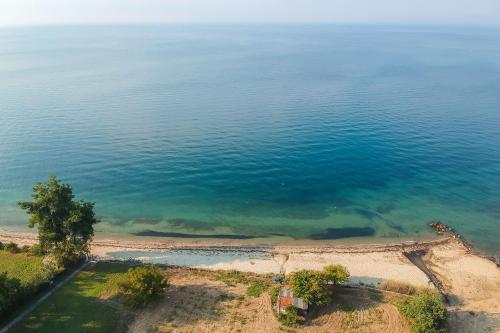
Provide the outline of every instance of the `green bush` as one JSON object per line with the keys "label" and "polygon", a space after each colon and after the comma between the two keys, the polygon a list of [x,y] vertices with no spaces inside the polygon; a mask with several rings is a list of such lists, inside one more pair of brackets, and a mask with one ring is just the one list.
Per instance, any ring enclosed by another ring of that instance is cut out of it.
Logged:
{"label": "green bush", "polygon": [[402,301],[398,304],[398,308],[402,315],[409,321],[412,331],[416,333],[441,333],[446,332],[445,325],[447,315],[446,308],[442,301],[441,295],[436,292],[427,290],[420,292],[413,297]]}
{"label": "green bush", "polygon": [[20,250],[17,244],[13,242],[11,242],[6,244],[5,243],[4,250],[7,251],[8,251],[12,253],[19,253],[20,251]]}
{"label": "green bush", "polygon": [[316,305],[323,305],[328,304],[331,300],[331,293],[328,285],[328,281],[324,273],[310,270],[301,270],[291,274],[289,280],[290,285],[295,296],[303,299],[306,303]]}
{"label": "green bush", "polygon": [[42,256],[44,254],[40,245],[41,244],[34,244],[30,249],[30,254],[34,256]]}
{"label": "green bush", "polygon": [[0,250],[4,250],[4,246],[5,246],[1,241],[0,243]]}
{"label": "green bush", "polygon": [[278,321],[285,326],[291,327],[295,327],[299,326],[302,322],[302,320],[301,316],[299,316],[297,308],[293,306],[289,306],[285,309],[285,313],[282,313],[278,314]]}
{"label": "green bush", "polygon": [[12,278],[8,277],[6,272],[0,272],[0,314],[4,313],[17,299],[19,292],[21,288],[20,280],[16,278]]}
{"label": "green bush", "polygon": [[30,251],[30,246],[28,245],[24,245],[20,248],[20,252],[25,253],[29,253]]}
{"label": "green bush", "polygon": [[330,282],[334,284],[335,285],[343,284],[347,282],[350,276],[350,274],[347,269],[347,268],[341,265],[328,265],[330,266],[326,266],[323,270],[323,273],[328,282]]}
{"label": "green bush", "polygon": [[163,289],[168,285],[168,281],[165,275],[161,269],[154,265],[147,265],[149,266],[137,267],[129,269],[124,280],[119,283],[119,287],[121,294],[125,297],[126,303],[133,307],[143,306],[155,299],[160,297],[163,293]]}
{"label": "green bush", "polygon": [[278,286],[280,285],[272,287],[269,291],[269,293],[271,300],[272,305],[274,306],[277,302],[278,297],[281,286]]}

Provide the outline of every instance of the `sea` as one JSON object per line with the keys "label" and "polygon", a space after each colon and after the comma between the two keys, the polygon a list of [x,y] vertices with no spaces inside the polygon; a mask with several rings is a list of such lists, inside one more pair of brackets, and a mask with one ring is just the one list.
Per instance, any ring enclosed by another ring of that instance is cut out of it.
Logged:
{"label": "sea", "polygon": [[436,237],[427,224],[435,219],[450,225],[482,252],[500,255],[500,29],[482,27],[378,25],[205,25],[173,24],[169,25],[123,25],[0,27],[0,229],[27,230],[28,215],[15,205],[18,200],[29,200],[33,185],[54,175],[72,185],[77,199],[95,202],[96,213],[101,221],[96,227],[96,233],[140,238],[144,236],[252,240],[258,243],[286,241],[319,241],[334,244],[345,242],[395,242]]}

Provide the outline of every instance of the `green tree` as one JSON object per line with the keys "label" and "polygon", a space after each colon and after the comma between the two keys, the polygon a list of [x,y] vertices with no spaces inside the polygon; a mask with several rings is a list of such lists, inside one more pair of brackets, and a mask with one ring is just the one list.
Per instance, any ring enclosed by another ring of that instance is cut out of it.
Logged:
{"label": "green tree", "polygon": [[155,299],[160,297],[163,293],[163,289],[168,285],[168,279],[159,267],[154,265],[149,265],[147,266],[137,267],[129,269],[125,279],[119,283],[119,288],[121,293],[125,298],[126,302],[133,307],[143,306]]}
{"label": "green tree", "polygon": [[20,289],[20,281],[16,278],[12,278],[8,277],[6,272],[0,272],[0,314],[4,313],[7,309],[15,300],[15,298],[18,293]]}
{"label": "green tree", "polygon": [[39,241],[42,252],[46,253],[51,251],[59,253],[65,258],[79,258],[88,253],[90,243],[94,234],[93,225],[98,222],[95,216],[93,203],[81,201],[75,201],[73,192],[70,185],[59,182],[56,177],[51,177],[47,183],[37,183],[33,188],[32,196],[34,200],[18,202],[18,205],[30,215],[29,227],[38,226],[38,231]]}
{"label": "green tree", "polygon": [[330,282],[334,284],[335,285],[343,284],[347,282],[350,276],[350,274],[346,267],[345,267],[341,265],[328,265],[330,266],[326,266],[323,270],[323,273],[328,282]]}
{"label": "green tree", "polygon": [[324,274],[320,272],[309,270],[301,270],[291,274],[289,280],[290,285],[295,296],[299,297],[309,304],[320,305],[328,304],[331,300],[331,292],[328,285],[328,281]]}
{"label": "green tree", "polygon": [[403,315],[408,319],[413,332],[418,333],[441,333],[446,332],[445,325],[447,315],[446,308],[442,301],[441,295],[436,292],[426,290],[417,294],[415,297],[404,300],[398,303],[398,308]]}

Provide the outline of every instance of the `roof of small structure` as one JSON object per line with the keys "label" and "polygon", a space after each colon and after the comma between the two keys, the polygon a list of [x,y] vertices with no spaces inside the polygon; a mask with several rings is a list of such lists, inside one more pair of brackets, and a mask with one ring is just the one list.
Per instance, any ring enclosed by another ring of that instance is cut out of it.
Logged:
{"label": "roof of small structure", "polygon": [[293,302],[291,297],[284,296],[280,296],[282,297],[279,297],[279,307],[281,308],[285,308],[289,306],[293,305]]}
{"label": "roof of small structure", "polygon": [[307,310],[309,305],[300,298],[294,296],[292,290],[283,289],[281,290],[280,290],[278,299],[280,308],[285,308],[292,305],[300,309]]}

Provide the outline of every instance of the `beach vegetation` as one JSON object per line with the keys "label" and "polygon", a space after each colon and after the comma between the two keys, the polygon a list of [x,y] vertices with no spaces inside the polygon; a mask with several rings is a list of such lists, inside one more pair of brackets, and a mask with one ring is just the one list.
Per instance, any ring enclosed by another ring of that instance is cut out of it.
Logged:
{"label": "beach vegetation", "polygon": [[325,305],[330,303],[331,299],[332,291],[329,285],[330,283],[336,285],[343,284],[347,282],[350,276],[349,270],[341,265],[330,265],[325,267],[322,271],[302,270],[292,273],[289,279],[290,285],[295,296],[303,299],[306,303],[314,305]]}
{"label": "beach vegetation", "polygon": [[245,274],[241,272],[234,270],[230,270],[228,271],[223,271],[217,274],[218,275],[214,278],[217,280],[224,282],[226,285],[231,286],[235,286],[238,284],[248,284],[249,280]]}
{"label": "beach vegetation", "polygon": [[348,280],[350,276],[350,274],[346,267],[341,265],[331,265],[324,267],[324,268],[322,272],[324,275],[327,281],[335,285],[345,284]]}
{"label": "beach vegetation", "polygon": [[4,250],[14,254],[20,252],[20,250],[17,244],[13,242],[10,242],[6,244],[5,243]]}
{"label": "beach vegetation", "polygon": [[246,294],[249,296],[254,297],[258,297],[263,293],[267,291],[270,287],[270,284],[265,282],[266,281],[259,280],[255,280],[250,282],[249,286],[247,288]]}
{"label": "beach vegetation", "polygon": [[390,291],[402,294],[411,295],[415,295],[419,290],[420,292],[421,288],[418,288],[408,283],[400,281],[392,280],[385,280],[379,285],[379,289],[387,291]]}
{"label": "beach vegetation", "polygon": [[447,314],[446,308],[439,293],[429,290],[425,290],[416,294],[414,297],[408,298],[398,303],[398,308],[401,313],[409,322],[411,328],[414,333],[442,333],[446,332],[445,325]]}
{"label": "beach vegetation", "polygon": [[124,296],[127,304],[133,307],[138,307],[146,305],[153,300],[161,297],[164,293],[164,289],[168,284],[168,280],[162,269],[155,265],[148,265],[146,266],[130,268],[125,277],[119,284],[120,293]]}
{"label": "beach vegetation", "polygon": [[314,305],[325,305],[331,302],[331,292],[326,275],[321,272],[309,270],[300,270],[291,274],[289,280],[290,285],[295,296],[303,299],[306,303]]}
{"label": "beach vegetation", "polygon": [[37,226],[41,253],[47,253],[51,252],[59,254],[66,264],[74,263],[80,259],[89,252],[89,246],[94,234],[93,226],[98,222],[95,216],[93,203],[82,201],[76,201],[71,186],[60,182],[53,175],[47,183],[39,182],[33,188],[32,195],[33,201],[21,201],[17,204],[30,215],[29,226],[32,227]]}
{"label": "beach vegetation", "polygon": [[289,306],[283,310],[285,311],[278,314],[278,319],[281,324],[288,327],[298,327],[303,321],[303,317],[299,316],[299,309],[293,306]]}
{"label": "beach vegetation", "polygon": [[273,305],[277,303],[277,301],[280,289],[281,289],[281,286],[277,285],[279,286],[275,286],[269,289],[269,295],[271,299],[271,302]]}

